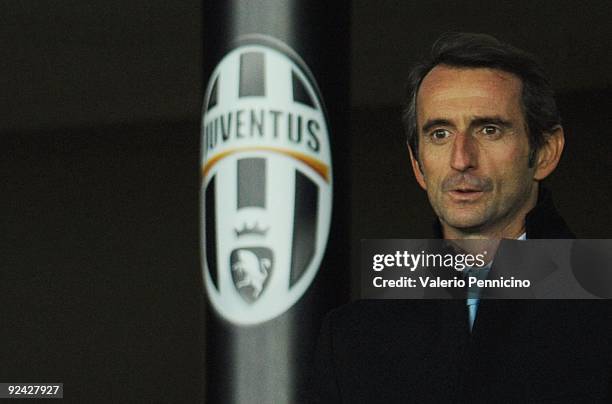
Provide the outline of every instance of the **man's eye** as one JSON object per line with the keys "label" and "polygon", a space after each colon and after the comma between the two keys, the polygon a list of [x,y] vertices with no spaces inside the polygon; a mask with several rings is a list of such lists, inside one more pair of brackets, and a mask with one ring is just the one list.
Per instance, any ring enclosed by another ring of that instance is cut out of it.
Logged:
{"label": "man's eye", "polygon": [[431,134],[431,138],[434,140],[441,140],[445,139],[449,136],[449,132],[447,130],[443,129],[437,129],[439,130],[434,130]]}
{"label": "man's eye", "polygon": [[495,136],[501,134],[501,132],[499,128],[495,126],[484,126],[481,130],[481,131],[484,135],[491,136]]}

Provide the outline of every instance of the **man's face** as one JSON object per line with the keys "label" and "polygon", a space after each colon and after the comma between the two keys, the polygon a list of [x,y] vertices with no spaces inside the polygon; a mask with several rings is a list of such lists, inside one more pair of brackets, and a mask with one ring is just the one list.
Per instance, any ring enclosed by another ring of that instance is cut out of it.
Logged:
{"label": "man's face", "polygon": [[500,70],[484,68],[457,68],[440,65],[430,71],[423,81],[417,95],[417,116],[420,169],[413,160],[413,167],[419,184],[426,190],[431,204],[444,228],[464,233],[484,233],[505,234],[508,227],[523,226],[524,215],[534,206],[538,183],[534,179],[534,168],[530,168],[528,163],[530,148],[521,105],[522,82],[514,75]]}

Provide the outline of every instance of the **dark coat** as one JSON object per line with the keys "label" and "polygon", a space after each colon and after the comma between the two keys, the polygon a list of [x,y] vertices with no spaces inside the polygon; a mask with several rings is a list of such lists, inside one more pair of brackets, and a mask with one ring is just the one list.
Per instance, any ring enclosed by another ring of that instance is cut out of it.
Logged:
{"label": "dark coat", "polygon": [[[351,303],[329,313],[322,327],[312,375],[312,403],[424,403],[455,402],[475,403],[572,402],[612,402],[612,305],[609,300],[587,301],[565,300],[482,300],[472,334],[468,330],[467,309],[464,300],[365,300]],[[526,218],[527,238],[573,238],[573,235],[555,209],[548,192],[542,192],[537,205]]]}

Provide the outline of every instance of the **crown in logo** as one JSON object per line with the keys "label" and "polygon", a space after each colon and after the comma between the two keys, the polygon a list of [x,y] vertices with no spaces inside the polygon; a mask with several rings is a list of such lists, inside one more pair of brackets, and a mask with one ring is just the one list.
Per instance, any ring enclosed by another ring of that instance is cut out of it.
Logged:
{"label": "crown in logo", "polygon": [[252,234],[254,235],[265,236],[267,232],[269,229],[269,227],[264,229],[264,228],[259,227],[259,223],[257,222],[253,225],[255,226],[250,227],[245,223],[242,228],[243,229],[235,229],[236,236],[239,237]]}

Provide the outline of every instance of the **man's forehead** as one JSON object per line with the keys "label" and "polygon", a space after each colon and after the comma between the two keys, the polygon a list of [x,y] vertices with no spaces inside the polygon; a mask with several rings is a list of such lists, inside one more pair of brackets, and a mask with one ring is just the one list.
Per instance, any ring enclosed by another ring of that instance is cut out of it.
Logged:
{"label": "man's forehead", "polygon": [[429,71],[422,81],[419,90],[442,89],[452,87],[460,87],[489,86],[492,88],[516,88],[520,90],[521,84],[520,78],[514,74],[500,69],[483,67],[458,67],[446,65],[438,65]]}
{"label": "man's forehead", "polygon": [[427,74],[420,85],[417,97],[417,104],[428,106],[435,106],[440,103],[457,102],[472,100],[478,103],[484,103],[493,102],[497,104],[520,100],[522,85],[520,78],[513,74],[499,69],[485,68],[454,67],[443,65],[438,65]]}

